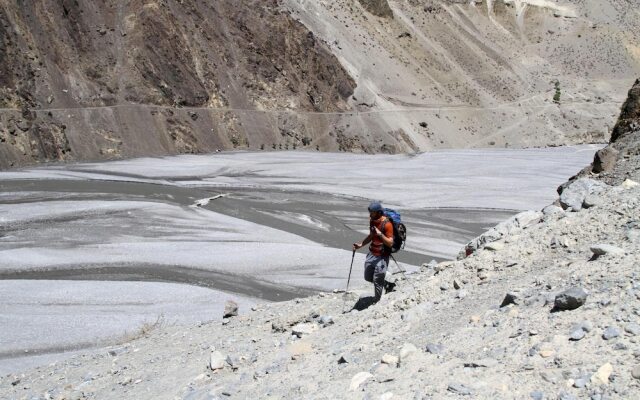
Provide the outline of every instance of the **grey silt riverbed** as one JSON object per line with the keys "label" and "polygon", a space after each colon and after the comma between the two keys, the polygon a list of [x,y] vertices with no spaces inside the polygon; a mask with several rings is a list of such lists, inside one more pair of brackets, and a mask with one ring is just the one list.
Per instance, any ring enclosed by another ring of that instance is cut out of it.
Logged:
{"label": "grey silt riverbed", "polygon": [[[408,271],[426,261],[453,257],[467,240],[520,210],[541,207],[555,196],[554,186],[587,162],[597,146],[546,150],[441,152],[410,157],[303,153],[242,153],[132,160],[107,163],[54,166],[0,173],[0,294],[4,361],[0,362],[5,371],[31,365],[24,357],[16,357],[26,351],[44,354],[102,345],[157,319],[160,315],[177,324],[220,318],[225,298],[235,298],[244,309],[257,301],[279,301],[324,290],[342,289],[346,283],[352,243],[363,238],[368,225],[366,207],[370,199],[378,199],[401,212],[410,232],[407,247],[397,258]],[[364,254],[360,251],[353,266],[352,287],[363,286],[362,265]],[[89,301],[90,292],[104,292],[108,286],[108,295]],[[117,320],[93,318],[105,312],[118,316]],[[370,173],[372,164],[386,172],[382,177]],[[127,295],[136,298],[114,303],[109,300]],[[139,284],[137,292],[128,293],[127,284]],[[64,305],[74,296],[81,299],[71,307]],[[81,296],[71,291],[75,287],[88,289]],[[53,308],[55,317],[39,317]],[[522,176],[535,176],[523,184]],[[531,171],[546,171],[537,177]],[[384,181],[383,190],[375,182]],[[16,285],[26,285],[17,293]]]}

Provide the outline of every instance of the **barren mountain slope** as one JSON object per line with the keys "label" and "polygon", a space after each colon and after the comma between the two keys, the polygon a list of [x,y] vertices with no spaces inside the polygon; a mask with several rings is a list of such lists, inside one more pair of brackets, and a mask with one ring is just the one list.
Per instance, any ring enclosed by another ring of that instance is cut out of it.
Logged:
{"label": "barren mountain slope", "polygon": [[[368,11],[375,2],[348,0],[311,1],[285,0],[296,16],[331,45],[332,49],[356,80],[358,86],[354,95],[354,105],[361,111],[394,110],[376,114],[379,123],[388,125],[387,131],[401,131],[420,149],[443,146],[452,147],[523,146],[563,144],[606,139],[617,114],[617,110],[629,85],[640,71],[640,1],[600,1],[490,0],[486,1],[414,0],[388,1],[393,14],[377,17]],[[553,104],[557,81],[560,105]]]}
{"label": "barren mountain slope", "polygon": [[214,151],[218,149],[297,149],[366,152],[412,152],[445,147],[536,146],[605,141],[627,87],[640,71],[640,3],[636,0],[560,0],[497,0],[481,1],[423,0],[270,0],[210,1],[145,0],[92,2],[85,0],[22,2],[14,0],[0,3],[0,168],[53,160],[81,160]]}
{"label": "barren mountain slope", "polygon": [[[3,2],[0,7],[0,106],[3,110],[0,114],[0,167],[43,160],[89,159],[105,157],[212,151],[223,148],[310,144],[311,137],[287,130],[290,109],[299,112],[339,112],[349,108],[345,100],[353,93],[354,82],[325,46],[308,30],[279,9],[278,1],[199,1],[191,2],[138,0],[96,2],[80,1]],[[282,114],[271,114],[270,110],[283,110]],[[242,109],[260,111],[243,113]]]}

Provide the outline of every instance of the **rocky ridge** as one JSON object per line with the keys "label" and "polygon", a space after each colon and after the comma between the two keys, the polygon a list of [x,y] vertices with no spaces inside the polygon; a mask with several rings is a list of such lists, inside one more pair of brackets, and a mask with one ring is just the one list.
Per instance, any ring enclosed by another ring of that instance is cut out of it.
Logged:
{"label": "rocky ridge", "polygon": [[[153,397],[195,399],[240,398],[383,398],[487,398],[630,399],[640,395],[640,284],[640,185],[628,178],[618,185],[576,180],[565,188],[576,195],[544,210],[521,215],[498,231],[500,236],[487,241],[457,261],[425,264],[419,273],[408,276],[398,273],[398,287],[377,304],[366,307],[370,287],[348,293],[323,293],[295,301],[257,306],[217,323],[204,323],[194,327],[165,327],[142,333],[140,339],[12,376],[3,377],[0,394],[4,398],[146,398]],[[637,164],[621,161],[627,168]]]}
{"label": "rocky ridge", "polygon": [[91,160],[184,153],[212,152],[221,149],[342,151],[376,153],[417,152],[436,148],[544,146],[606,141],[624,90],[640,70],[637,1],[588,2],[580,0],[543,1],[363,0],[300,1],[296,0],[184,1],[170,0],[102,1],[46,1],[36,2],[5,2],[0,5],[0,82],[0,169],[49,161]]}

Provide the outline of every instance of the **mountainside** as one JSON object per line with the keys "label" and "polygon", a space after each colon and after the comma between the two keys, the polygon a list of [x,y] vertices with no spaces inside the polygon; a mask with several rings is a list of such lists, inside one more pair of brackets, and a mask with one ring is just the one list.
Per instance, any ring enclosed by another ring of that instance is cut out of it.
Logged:
{"label": "mountainside", "polygon": [[329,1],[283,0],[196,1],[148,0],[90,2],[86,0],[23,2],[13,0],[0,4],[0,133],[0,169],[44,161],[82,160],[214,151],[218,149],[300,149],[365,152],[412,152],[444,147],[537,146],[606,141],[625,90],[640,71],[640,2],[630,1],[561,0],[498,0],[476,1],[432,0],[333,0]]}
{"label": "mountainside", "polygon": [[[347,294],[323,293],[305,299],[255,306],[219,323],[206,323],[191,327],[145,327],[135,341],[2,378],[0,398],[148,398],[217,399],[224,398],[405,399],[460,398],[489,399],[635,399],[640,397],[640,274],[640,184],[628,179],[613,186],[591,178],[571,182],[559,198],[562,207],[550,205],[541,212],[528,211],[515,217],[516,224],[462,260],[423,264],[421,272],[408,276],[401,274],[396,291],[384,295],[380,303],[370,305],[371,286]],[[637,176],[640,156],[636,151],[616,161],[613,167],[626,176]],[[618,126],[638,127],[640,120],[633,107],[637,86],[630,93]],[[619,144],[623,138],[638,140],[638,131],[633,128],[614,140]]]}

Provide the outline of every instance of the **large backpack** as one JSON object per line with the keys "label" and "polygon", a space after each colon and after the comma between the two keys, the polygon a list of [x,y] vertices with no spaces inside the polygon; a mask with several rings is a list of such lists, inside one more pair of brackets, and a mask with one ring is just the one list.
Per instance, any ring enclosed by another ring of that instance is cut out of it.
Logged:
{"label": "large backpack", "polygon": [[[406,226],[402,222],[400,213],[392,209],[384,208],[384,215],[390,220],[393,225],[393,244],[390,249],[391,253],[395,253],[404,248],[405,243],[406,239]],[[382,230],[384,231],[384,225]]]}

